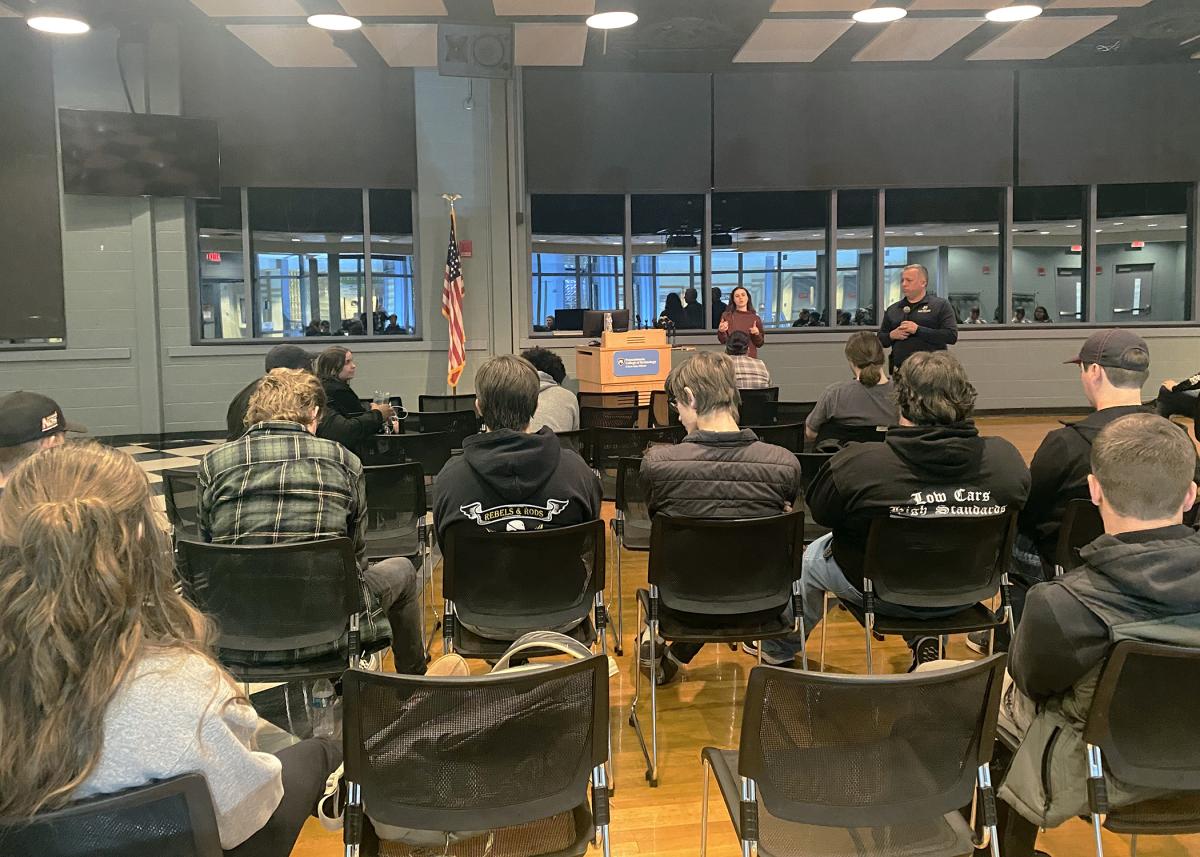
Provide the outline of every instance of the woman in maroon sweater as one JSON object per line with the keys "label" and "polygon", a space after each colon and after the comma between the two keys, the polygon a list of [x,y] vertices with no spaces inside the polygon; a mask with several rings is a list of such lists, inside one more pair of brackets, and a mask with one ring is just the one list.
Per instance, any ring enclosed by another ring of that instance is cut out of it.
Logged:
{"label": "woman in maroon sweater", "polygon": [[745,287],[739,286],[732,291],[729,307],[722,316],[718,328],[718,339],[720,343],[725,344],[730,334],[739,330],[746,332],[750,338],[751,342],[748,353],[750,357],[756,357],[758,348],[763,345],[764,339],[762,322],[752,306],[750,293]]}

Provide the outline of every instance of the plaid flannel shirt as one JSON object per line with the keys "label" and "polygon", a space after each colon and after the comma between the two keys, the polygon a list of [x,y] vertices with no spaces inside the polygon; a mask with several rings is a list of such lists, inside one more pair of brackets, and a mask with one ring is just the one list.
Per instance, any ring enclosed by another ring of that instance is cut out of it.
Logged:
{"label": "plaid flannel shirt", "polygon": [[746,355],[730,355],[734,370],[736,387],[740,389],[751,389],[766,388],[770,386],[770,374],[764,362],[760,359],[750,357]]}

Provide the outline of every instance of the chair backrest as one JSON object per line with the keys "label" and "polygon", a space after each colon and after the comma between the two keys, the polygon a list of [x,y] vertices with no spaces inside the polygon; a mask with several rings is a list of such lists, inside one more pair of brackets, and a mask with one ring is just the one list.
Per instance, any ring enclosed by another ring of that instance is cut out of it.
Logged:
{"label": "chair backrest", "polygon": [[794,453],[802,453],[804,449],[804,423],[798,423],[754,426],[746,426],[751,430],[764,442],[780,446]]}
{"label": "chair backrest", "polygon": [[839,441],[843,443],[860,442],[885,442],[887,433],[887,426],[853,426],[831,420],[822,424],[818,430],[815,444],[820,444],[824,441],[829,440]]}
{"label": "chair backrest", "polygon": [[659,587],[659,597],[668,608],[691,613],[730,616],[784,607],[790,597],[793,581],[799,580],[803,550],[804,516],[801,510],[777,516],[747,519],[696,519],[658,515],[653,518],[647,581]]}
{"label": "chair backrest", "polygon": [[1007,572],[1016,530],[1017,512],[997,515],[973,517],[928,517],[880,516],[871,522],[864,559],[864,576],[870,579],[879,598],[894,604],[916,607],[946,607],[965,606],[990,597],[997,592],[1002,574]]}
{"label": "chair backrest", "polygon": [[676,444],[687,434],[682,426],[662,428],[624,428],[598,427],[592,430],[591,463],[597,469],[614,468],[619,457],[640,457],[647,447],[654,444]]}
{"label": "chair backrest", "polygon": [[591,461],[591,429],[580,429],[572,431],[554,432],[562,448],[572,450],[578,453],[589,465]]}
{"label": "chair backrest", "polygon": [[648,508],[648,499],[639,478],[642,457],[623,457],[618,460],[615,493],[615,508],[621,511],[626,521],[632,521],[649,525],[650,519]]}
{"label": "chair backrest", "polygon": [[409,435],[377,434],[366,438],[359,445],[358,453],[361,463],[365,466],[380,466],[401,463],[406,459],[405,450],[399,438]]}
{"label": "chair backrest", "polygon": [[581,405],[580,410],[580,425],[582,429],[586,429],[602,427],[635,428],[638,422],[639,410],[638,406],[604,407]]}
{"label": "chair backrest", "polygon": [[608,392],[604,393],[586,392],[577,393],[580,407],[609,408],[626,408],[630,407],[637,408],[639,404],[639,393],[635,390],[625,392]]}
{"label": "chair backrest", "polygon": [[451,411],[474,410],[477,396],[473,393],[468,394],[440,395],[418,395],[418,411],[423,412],[442,412]]}
{"label": "chair backrest", "polygon": [[680,425],[679,414],[669,405],[669,397],[665,390],[658,390],[650,392],[650,414],[651,424],[656,427],[663,427]]}
{"label": "chair backrest", "polygon": [[1200,791],[1200,743],[1195,739],[1200,732],[1200,650],[1144,642],[1124,640],[1113,646],[1101,673],[1084,730],[1084,740],[1101,748],[1106,768],[1117,780],[1130,786],[1173,791]]}
{"label": "chair backrest", "polygon": [[897,676],[850,676],[758,666],[751,670],[745,701],[738,761],[739,773],[756,781],[760,798],[773,816],[795,822],[830,826],[876,828],[937,818],[970,804],[979,766],[989,761],[992,752],[1006,656],[1000,653],[961,667]]}
{"label": "chair backrest", "polygon": [[472,409],[470,410],[419,412],[418,416],[421,433],[431,433],[444,432],[448,434],[452,448],[461,448],[463,439],[479,432],[480,428],[479,415]]}
{"label": "chair backrest", "polygon": [[807,492],[809,486],[819,471],[837,453],[820,453],[814,452],[806,453],[802,452],[795,454],[801,466],[803,491]]}
{"label": "chair backrest", "polygon": [[738,389],[741,402],[739,409],[739,425],[744,426],[756,425],[760,426],[771,425],[777,421],[777,407],[779,391],[779,387],[766,387],[768,388]]}
{"label": "chair backrest", "polygon": [[470,520],[447,528],[443,548],[443,598],[454,601],[456,614],[470,624],[519,631],[560,627],[589,614],[595,594],[605,588],[605,524],[598,520],[570,526],[528,531],[492,532]]}
{"label": "chair backrest", "polygon": [[408,433],[401,435],[376,436],[376,442],[381,442],[396,450],[397,458],[391,461],[378,463],[414,462],[420,464],[426,476],[436,477],[452,455],[452,438],[448,432],[430,432],[428,433]]}
{"label": "chair backrest", "polygon": [[272,652],[339,644],[345,633],[350,615],[363,609],[363,595],[351,539],[342,537],[306,542],[248,546],[222,545],[186,540],[179,541],[179,569],[186,595],[203,612],[215,618],[219,629],[218,648],[250,652]]}
{"label": "chair backrest", "polygon": [[166,513],[176,538],[187,536],[199,537],[198,506],[199,497],[197,468],[188,469],[168,469],[161,472]]}
{"label": "chair backrest", "polygon": [[368,556],[410,556],[416,554],[418,547],[418,529],[426,514],[426,497],[423,467],[414,462],[408,463],[364,467],[366,487],[368,524],[365,539]]}
{"label": "chair backrest", "polygon": [[0,854],[25,857],[144,857],[148,855],[170,855],[174,857],[222,857],[217,822],[206,780],[200,773],[191,773],[116,793],[97,796],[73,803],[60,809],[39,814],[32,819],[0,820]]}
{"label": "chair backrest", "polygon": [[809,415],[815,407],[815,402],[778,401],[776,405],[776,420],[781,423],[804,423]]}
{"label": "chair backrest", "polygon": [[1055,553],[1055,564],[1060,566],[1065,573],[1083,564],[1078,551],[1104,533],[1104,525],[1098,509],[1089,499],[1076,498],[1067,502],[1060,528]]}
{"label": "chair backrest", "polygon": [[434,677],[386,674],[352,669],[343,674],[345,778],[361,786],[368,813],[373,820],[397,827],[432,831],[485,830],[527,823],[573,809],[585,803],[591,770],[607,759],[608,681],[606,657],[596,656],[537,669],[467,677]]}

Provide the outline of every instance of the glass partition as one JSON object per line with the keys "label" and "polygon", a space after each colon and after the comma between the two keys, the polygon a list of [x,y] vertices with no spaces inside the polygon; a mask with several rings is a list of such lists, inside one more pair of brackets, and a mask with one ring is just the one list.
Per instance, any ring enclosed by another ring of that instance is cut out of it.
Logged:
{"label": "glass partition", "polygon": [[369,195],[371,272],[373,307],[371,321],[374,335],[393,336],[413,335],[416,330],[416,316],[414,278],[415,257],[413,239],[411,191],[396,189],[371,189]]}
{"label": "glass partition", "polygon": [[199,335],[204,340],[253,338],[251,307],[247,303],[241,195],[241,188],[223,188],[219,200],[196,200],[196,207],[199,316]]}
{"label": "glass partition", "polygon": [[532,254],[531,259],[532,315],[534,333],[579,335],[582,331],[584,309],[612,310],[625,308],[624,283],[624,195],[553,195],[539,194],[531,197]]}
{"label": "glass partition", "polygon": [[659,324],[678,330],[705,329],[711,325],[706,298],[702,293],[704,256],[701,246],[705,213],[705,199],[703,195],[666,194],[662,195],[632,195],[631,200],[631,216],[634,316],[634,325],[647,327]]}
{"label": "glass partition", "polygon": [[1100,185],[1097,190],[1097,223],[1096,294],[1097,322],[1120,324],[1189,320],[1189,301],[1186,287],[1187,229],[1187,184],[1137,184],[1133,185]]}
{"label": "glass partition", "polygon": [[1080,323],[1086,319],[1086,296],[1083,281],[1082,256],[1082,230],[1086,193],[1082,186],[1014,188],[1012,307],[1007,321],[1019,323],[1061,324]]}
{"label": "glass partition", "polygon": [[836,277],[836,298],[840,311],[835,321],[856,326],[873,326],[878,324],[875,303],[875,275],[873,242],[876,192],[871,190],[850,190],[838,192],[838,218]]}

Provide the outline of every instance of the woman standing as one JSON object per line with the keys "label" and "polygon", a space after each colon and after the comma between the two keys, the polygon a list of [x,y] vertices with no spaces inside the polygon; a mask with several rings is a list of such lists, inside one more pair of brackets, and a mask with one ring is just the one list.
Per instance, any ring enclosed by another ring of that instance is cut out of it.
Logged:
{"label": "woman standing", "polygon": [[729,308],[722,316],[718,329],[718,341],[725,345],[731,332],[739,330],[746,332],[750,338],[750,347],[748,353],[749,357],[757,357],[758,348],[764,344],[762,322],[753,307],[749,291],[744,286],[738,286],[732,291]]}
{"label": "woman standing", "polygon": [[386,422],[394,416],[394,409],[388,404],[372,403],[367,410],[349,383],[355,376],[357,368],[352,351],[342,346],[332,346],[319,354],[316,365],[316,374],[326,394],[326,412],[319,424],[317,435],[340,443],[352,452],[358,454],[363,443],[372,436],[381,433]]}

